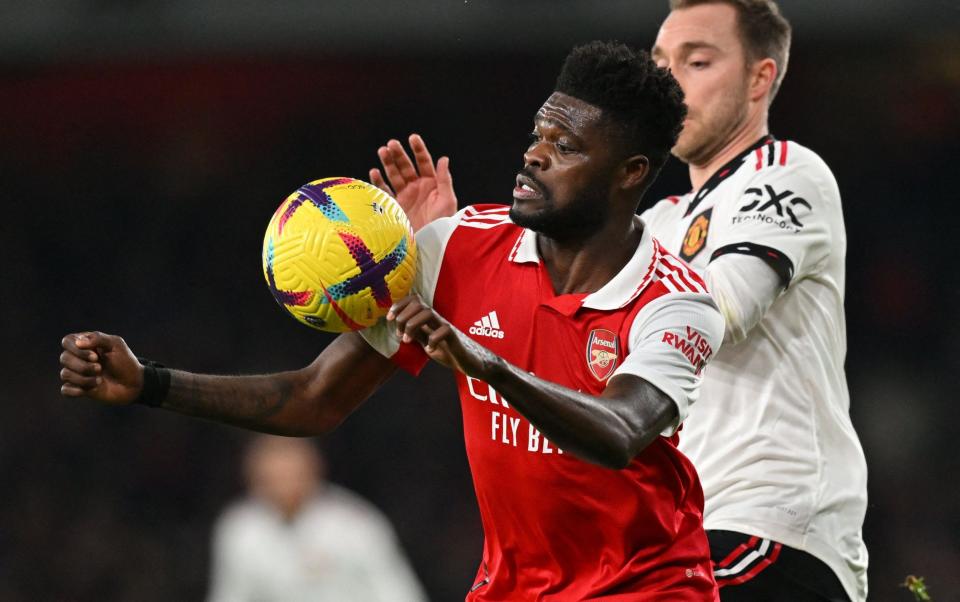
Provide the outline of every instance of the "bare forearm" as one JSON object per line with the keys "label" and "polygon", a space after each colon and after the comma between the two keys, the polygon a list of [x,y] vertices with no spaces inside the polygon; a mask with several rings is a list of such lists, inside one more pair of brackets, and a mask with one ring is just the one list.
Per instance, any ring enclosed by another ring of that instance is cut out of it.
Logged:
{"label": "bare forearm", "polygon": [[676,418],[676,406],[653,386],[637,377],[623,376],[615,378],[608,386],[608,394],[601,396],[588,395],[535,377],[500,359],[492,365],[484,379],[499,392],[542,433],[562,449],[588,461],[612,468],[623,468]]}
{"label": "bare forearm", "polygon": [[323,430],[319,420],[317,403],[311,403],[302,396],[303,380],[296,372],[251,376],[219,376],[195,374],[176,370],[172,372],[169,392],[161,407],[180,413],[209,419],[263,432],[287,435],[308,435],[317,434]]}
{"label": "bare forearm", "polygon": [[394,365],[374,351],[355,333],[339,336],[310,366],[302,370],[255,376],[214,376],[172,371],[170,389],[162,405],[165,409],[269,433],[293,436],[308,436],[321,434],[332,430],[374,392],[395,370]]}

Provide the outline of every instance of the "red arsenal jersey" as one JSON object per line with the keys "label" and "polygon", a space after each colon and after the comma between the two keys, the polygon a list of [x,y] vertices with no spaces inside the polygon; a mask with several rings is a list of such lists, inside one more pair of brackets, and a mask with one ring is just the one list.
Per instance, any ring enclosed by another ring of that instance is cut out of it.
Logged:
{"label": "red arsenal jersey", "polygon": [[[433,222],[418,233],[417,292],[457,328],[508,361],[548,381],[598,396],[617,374],[635,374],[656,386],[676,402],[680,419],[620,471],[588,463],[556,447],[488,384],[457,372],[467,450],[485,534],[483,560],[467,601],[531,600],[713,601],[717,597],[702,520],[703,494],[692,464],[677,449],[677,429],[697,395],[701,372],[723,337],[723,321],[700,279],[645,232],[632,259],[611,281],[594,293],[556,295],[537,251],[536,234],[510,222],[506,205],[471,206],[452,217]],[[428,360],[417,345],[399,345],[393,328],[383,323],[362,333],[373,346],[406,369],[416,373]]]}

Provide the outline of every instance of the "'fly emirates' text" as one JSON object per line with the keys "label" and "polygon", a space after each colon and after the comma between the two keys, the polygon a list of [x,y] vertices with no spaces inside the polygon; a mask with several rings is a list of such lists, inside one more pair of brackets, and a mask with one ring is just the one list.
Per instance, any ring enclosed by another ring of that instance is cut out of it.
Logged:
{"label": "'fly emirates' text", "polygon": [[[491,413],[491,439],[502,444],[520,448],[532,453],[553,454],[564,454],[562,450],[554,446],[532,425],[518,417],[512,416],[494,409]],[[505,408],[509,408],[509,403],[490,385],[480,380],[467,376],[466,380],[468,389],[472,397],[480,401],[487,401],[494,405]],[[520,429],[521,421],[526,423],[525,431]]]}

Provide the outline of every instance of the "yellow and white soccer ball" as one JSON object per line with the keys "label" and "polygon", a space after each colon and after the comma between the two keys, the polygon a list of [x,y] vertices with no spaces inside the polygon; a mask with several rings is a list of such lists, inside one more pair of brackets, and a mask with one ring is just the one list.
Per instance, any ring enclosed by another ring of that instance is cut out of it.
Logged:
{"label": "yellow and white soccer ball", "polygon": [[271,219],[264,238],[262,261],[264,274],[271,292],[278,303],[300,322],[317,329],[332,332],[343,332],[365,328],[376,323],[395,301],[407,295],[412,288],[416,264],[416,243],[409,221],[397,202],[389,195],[371,184],[351,178],[323,178],[304,185],[285,199]]}

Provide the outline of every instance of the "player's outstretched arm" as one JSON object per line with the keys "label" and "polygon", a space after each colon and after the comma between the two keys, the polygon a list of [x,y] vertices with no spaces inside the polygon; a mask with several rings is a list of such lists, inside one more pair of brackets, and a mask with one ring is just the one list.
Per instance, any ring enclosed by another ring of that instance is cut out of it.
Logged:
{"label": "player's outstretched arm", "polygon": [[642,378],[626,374],[613,377],[601,396],[589,395],[536,377],[501,358],[458,330],[415,296],[410,296],[393,305],[387,318],[396,320],[398,331],[405,342],[418,341],[432,359],[491,385],[542,433],[562,449],[588,461],[611,468],[624,468],[648,445],[679,417],[677,406],[668,396]]}
{"label": "player's outstretched arm", "polygon": [[452,216],[457,210],[457,200],[453,187],[448,157],[441,157],[435,165],[427,147],[419,134],[411,134],[408,140],[414,155],[415,165],[399,141],[394,139],[378,149],[378,154],[383,168],[383,172],[376,168],[371,169],[369,175],[371,183],[382,189],[395,198],[402,207],[415,231],[438,218]]}
{"label": "player's outstretched arm", "polygon": [[[159,406],[165,409],[269,433],[294,436],[307,436],[325,433],[337,426],[395,371],[395,365],[368,346],[355,332],[340,336],[323,351],[314,362],[300,370],[257,376],[212,376],[172,370],[169,390]],[[62,394],[69,397],[85,396],[110,405],[124,405],[136,402],[143,388],[144,368],[121,337],[95,332],[68,334],[62,341],[61,367]]]}

